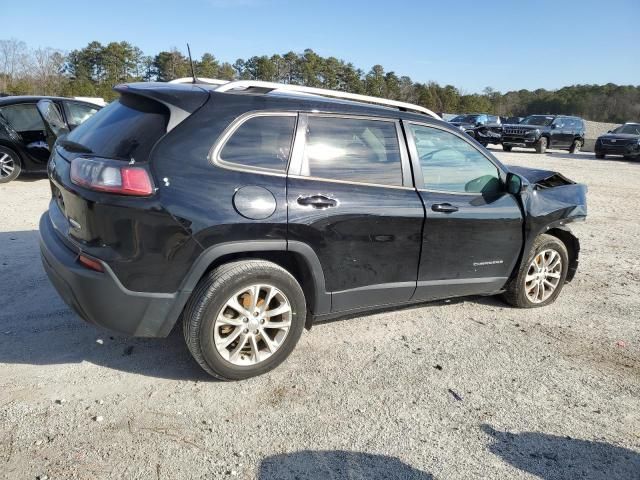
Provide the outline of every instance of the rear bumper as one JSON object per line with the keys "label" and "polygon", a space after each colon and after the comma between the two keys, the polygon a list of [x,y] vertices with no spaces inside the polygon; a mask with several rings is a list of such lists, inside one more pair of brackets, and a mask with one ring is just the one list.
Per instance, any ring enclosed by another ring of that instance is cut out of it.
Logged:
{"label": "rear bumper", "polygon": [[107,264],[103,263],[105,271],[101,273],[90,270],[76,262],[78,254],[67,247],[56,231],[49,217],[49,213],[45,211],[40,221],[40,246],[43,266],[50,280],[64,301],[83,319],[88,322],[122,334],[146,337],[162,337],[168,335],[180,313],[183,302],[188,293],[178,294],[133,292],[123,286]]}

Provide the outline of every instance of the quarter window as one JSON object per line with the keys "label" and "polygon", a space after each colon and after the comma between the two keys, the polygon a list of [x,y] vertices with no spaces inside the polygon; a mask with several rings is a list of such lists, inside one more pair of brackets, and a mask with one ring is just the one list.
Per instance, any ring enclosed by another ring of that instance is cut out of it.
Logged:
{"label": "quarter window", "polygon": [[296,118],[295,116],[273,115],[266,116],[260,115],[249,119],[243,123],[234,131],[221,150],[219,156],[220,160],[253,168],[264,169],[285,172],[290,154]]}
{"label": "quarter window", "polygon": [[410,125],[415,142],[424,179],[424,188],[430,190],[460,193],[476,193],[485,194],[494,193],[500,190],[499,173],[497,167],[473,146],[459,137],[447,131],[419,125]]}
{"label": "quarter window", "polygon": [[302,175],[353,182],[398,186],[402,186],[402,173],[400,151],[395,123],[388,121],[318,116],[309,116],[302,166]]}

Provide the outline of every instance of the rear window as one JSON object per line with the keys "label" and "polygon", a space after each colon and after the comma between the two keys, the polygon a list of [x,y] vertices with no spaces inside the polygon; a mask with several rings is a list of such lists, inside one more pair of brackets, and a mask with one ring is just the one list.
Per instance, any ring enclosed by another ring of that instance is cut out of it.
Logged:
{"label": "rear window", "polygon": [[117,159],[143,161],[147,160],[150,152],[154,145],[166,132],[166,128],[169,118],[169,113],[167,108],[157,102],[130,95],[123,95],[119,100],[112,103],[98,112],[76,128],[68,135],[67,139],[89,149],[93,153],[100,156]]}

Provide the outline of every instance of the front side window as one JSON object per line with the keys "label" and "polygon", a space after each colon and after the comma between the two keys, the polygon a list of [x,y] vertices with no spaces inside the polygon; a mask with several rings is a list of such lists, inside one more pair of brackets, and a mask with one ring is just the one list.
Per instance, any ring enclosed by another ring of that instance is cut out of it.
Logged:
{"label": "front side window", "polygon": [[564,128],[567,121],[566,119],[562,118],[556,118],[553,124],[556,128]]}
{"label": "front side window", "polygon": [[414,138],[424,179],[424,189],[456,193],[475,193],[486,194],[499,192],[500,188],[499,173],[497,167],[469,143],[450,132],[430,127],[410,124],[410,128]]}
{"label": "front side window", "polygon": [[287,166],[290,154],[295,126],[296,116],[274,115],[258,116],[250,118],[240,125],[231,135],[220,152],[219,159],[226,162],[249,167],[284,172]]}
{"label": "front side window", "polygon": [[390,121],[316,116],[309,116],[302,166],[302,175],[353,182],[397,186],[402,186],[402,172],[400,151],[395,123]]}
{"label": "front side window", "polygon": [[39,113],[35,104],[15,104],[0,108],[0,113],[13,129],[17,132],[27,132],[44,131],[45,129],[44,123]]}

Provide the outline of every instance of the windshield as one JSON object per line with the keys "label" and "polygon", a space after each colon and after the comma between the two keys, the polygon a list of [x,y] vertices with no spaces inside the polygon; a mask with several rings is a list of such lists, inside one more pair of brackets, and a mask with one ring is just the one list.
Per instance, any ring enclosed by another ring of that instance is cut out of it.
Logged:
{"label": "windshield", "polygon": [[640,124],[626,124],[619,127],[617,128],[611,133],[622,134],[640,135]]}
{"label": "windshield", "polygon": [[551,125],[555,117],[549,116],[543,116],[535,115],[531,116],[525,118],[520,124],[526,125],[547,126]]}
{"label": "windshield", "polygon": [[451,120],[451,122],[468,123],[476,123],[481,116],[482,115],[459,115],[457,116]]}

